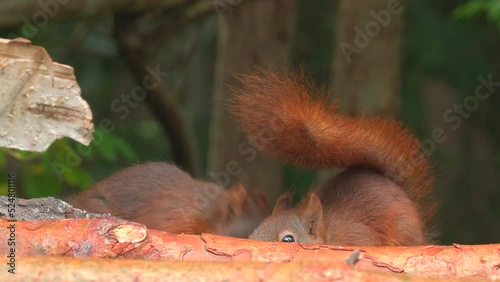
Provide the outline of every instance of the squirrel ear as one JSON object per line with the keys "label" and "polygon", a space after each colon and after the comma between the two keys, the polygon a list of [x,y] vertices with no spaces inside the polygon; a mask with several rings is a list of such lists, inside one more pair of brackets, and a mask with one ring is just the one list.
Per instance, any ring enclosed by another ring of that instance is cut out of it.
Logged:
{"label": "squirrel ear", "polygon": [[232,204],[232,208],[240,212],[244,207],[246,203],[247,197],[247,192],[245,188],[242,184],[238,183],[234,184],[231,188],[226,191],[227,198],[229,203]]}
{"label": "squirrel ear", "polygon": [[250,208],[254,210],[252,211],[257,214],[262,214],[260,215],[267,216],[269,213],[269,208],[266,196],[264,194],[257,191],[250,191],[248,195],[249,200],[250,204]]}
{"label": "squirrel ear", "polygon": [[256,195],[256,201],[260,211],[264,214],[269,214],[269,207],[267,197],[263,194],[258,194],[260,195]]}
{"label": "squirrel ear", "polygon": [[291,195],[288,193],[284,193],[278,198],[273,209],[272,214],[278,213],[278,212],[290,209],[291,207]]}
{"label": "squirrel ear", "polygon": [[305,227],[307,233],[312,237],[312,241],[320,239],[324,236],[322,227],[323,223],[323,214],[322,205],[320,200],[316,193],[310,192],[302,202],[299,208],[300,218],[304,227]]}
{"label": "squirrel ear", "polygon": [[244,186],[240,183],[237,183],[233,185],[228,189],[228,192],[232,194],[246,197],[247,196],[247,192]]}

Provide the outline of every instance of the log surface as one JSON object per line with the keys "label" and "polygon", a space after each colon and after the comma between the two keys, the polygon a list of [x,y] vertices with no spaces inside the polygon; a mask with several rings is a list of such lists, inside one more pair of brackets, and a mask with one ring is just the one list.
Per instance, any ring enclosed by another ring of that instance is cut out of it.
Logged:
{"label": "log surface", "polygon": [[49,257],[20,257],[19,262],[19,271],[15,274],[10,274],[9,281],[139,281],[375,281],[456,281],[456,280],[415,277],[355,269],[345,264],[339,263],[298,262],[284,264],[280,263],[248,263],[237,262],[233,263],[215,262],[154,261],[132,260],[84,259]]}
{"label": "log surface", "polygon": [[[0,241],[5,242],[14,235],[15,241],[15,254],[23,256],[38,256],[43,255],[88,258],[118,258],[178,261],[251,262],[286,263],[317,263],[318,265],[343,263],[356,249],[361,251],[362,256],[359,262],[355,265],[355,269],[373,270],[436,278],[500,278],[500,244],[470,246],[466,245],[401,247],[347,247],[255,241],[205,234],[199,235],[178,235],[147,229],[143,225],[115,218],[99,219],[68,219],[45,221],[25,221],[9,222],[5,219],[0,219]],[[0,244],[0,254],[6,254],[10,251],[7,244]],[[14,228],[7,228],[13,224]]]}

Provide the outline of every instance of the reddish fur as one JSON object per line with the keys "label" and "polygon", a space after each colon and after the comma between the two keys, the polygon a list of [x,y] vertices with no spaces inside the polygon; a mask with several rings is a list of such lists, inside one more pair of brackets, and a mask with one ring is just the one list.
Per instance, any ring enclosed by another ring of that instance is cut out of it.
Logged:
{"label": "reddish fur", "polygon": [[[111,176],[97,183],[88,190],[71,197],[67,201],[74,206],[95,213],[108,213],[114,216],[144,224],[148,227],[173,233],[199,234],[204,233],[210,233],[230,235],[244,237],[267,215],[267,207],[264,199],[258,195],[250,194],[240,185],[225,190],[214,183],[207,182],[194,179],[186,173],[174,166],[164,163],[146,163],[126,168]],[[247,222],[248,218],[257,220],[252,226],[239,225],[240,220]],[[234,224],[239,226],[235,229]]]}
{"label": "reddish fur", "polygon": [[[433,182],[427,157],[421,153],[419,143],[410,130],[403,128],[399,121],[378,117],[350,117],[338,111],[334,105],[328,103],[328,99],[324,90],[316,88],[302,73],[296,74],[286,71],[282,75],[261,69],[255,73],[238,76],[242,87],[232,89],[235,93],[233,103],[229,109],[240,120],[246,133],[273,156],[304,168],[344,167],[351,168],[372,168],[405,190],[416,213],[408,209],[408,215],[408,223],[417,224],[409,229],[414,231],[429,221],[435,212],[435,206],[429,202],[429,194]],[[371,205],[379,204],[368,200],[363,206],[352,203],[342,206],[357,209],[360,215],[371,211],[371,216],[387,227],[383,232],[397,236],[401,235],[391,231],[387,221],[398,220],[385,214],[377,214],[377,209],[373,210]],[[383,189],[373,190],[367,188],[360,192],[366,200],[389,192]],[[360,175],[368,181],[379,181],[368,173],[360,171]],[[393,211],[406,208],[400,203],[396,203],[389,208]],[[352,220],[345,220],[343,224],[352,223]],[[346,210],[346,219],[350,212]],[[343,202],[339,199],[336,204]]]}

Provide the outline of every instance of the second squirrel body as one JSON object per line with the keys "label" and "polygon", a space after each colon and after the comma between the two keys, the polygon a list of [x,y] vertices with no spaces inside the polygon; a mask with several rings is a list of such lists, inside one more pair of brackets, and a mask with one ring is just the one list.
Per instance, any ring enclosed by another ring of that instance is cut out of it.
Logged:
{"label": "second squirrel body", "polygon": [[428,226],[436,208],[428,197],[433,181],[429,171],[429,164],[412,132],[404,128],[398,121],[376,117],[350,117],[342,113],[328,101],[324,91],[318,89],[302,74],[294,74],[286,71],[282,74],[264,70],[253,73],[239,76],[242,87],[235,89],[234,102],[230,109],[240,121],[246,133],[270,155],[304,168],[347,167],[345,171],[332,178],[318,190],[310,192],[298,206],[294,207],[290,204],[290,195],[284,194],[277,200],[271,216],[263,221],[249,238],[258,240],[345,245],[423,245],[429,237]]}
{"label": "second squirrel body", "polygon": [[137,165],[126,168],[96,183],[89,189],[81,193],[68,198],[67,202],[78,208],[95,213],[108,213],[114,216],[143,224],[150,228],[175,233],[197,234],[209,233],[239,237],[246,237],[259,223],[267,214],[267,204],[265,199],[259,195],[249,193],[242,185],[235,185],[229,189],[225,189],[214,183],[195,179],[185,172],[170,164],[158,162],[151,162]]}

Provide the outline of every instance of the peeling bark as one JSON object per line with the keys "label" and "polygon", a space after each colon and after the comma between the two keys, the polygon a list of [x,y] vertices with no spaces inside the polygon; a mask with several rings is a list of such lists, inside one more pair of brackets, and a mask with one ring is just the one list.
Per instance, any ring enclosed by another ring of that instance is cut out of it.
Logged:
{"label": "peeling bark", "polygon": [[88,145],[92,139],[93,128],[92,119],[92,113],[87,103],[81,97],[81,90],[75,78],[72,67],[52,62],[51,58],[42,47],[32,46],[29,40],[22,39],[8,40],[0,39],[0,143],[0,147],[6,147],[32,151],[43,152],[51,145],[53,141],[64,136],[69,137],[83,144]]}
{"label": "peeling bark", "polygon": [[[4,196],[0,196],[0,218],[7,218],[15,220],[51,220],[73,218],[112,218],[112,216],[108,214],[100,214],[88,213],[84,210],[76,209],[64,201],[51,197],[32,199],[29,200],[16,198],[15,199]],[[12,208],[14,208],[16,212],[9,212]]]}

